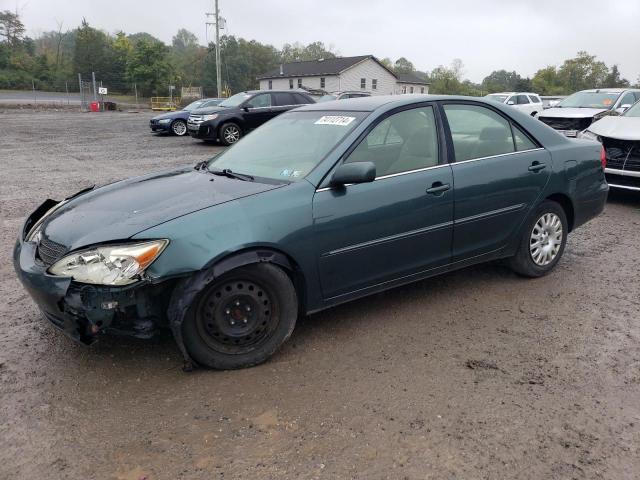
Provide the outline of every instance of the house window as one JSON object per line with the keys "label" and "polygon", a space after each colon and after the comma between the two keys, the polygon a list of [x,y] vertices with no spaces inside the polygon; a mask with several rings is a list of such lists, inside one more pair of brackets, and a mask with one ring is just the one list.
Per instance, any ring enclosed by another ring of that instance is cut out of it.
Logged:
{"label": "house window", "polygon": [[297,84],[298,88],[302,88],[302,79],[299,78],[297,81]]}
{"label": "house window", "polygon": [[410,93],[413,94],[414,92],[414,88],[412,85],[410,88]]}
{"label": "house window", "polygon": [[421,87],[421,93],[424,94],[425,92],[425,91],[424,87]]}
{"label": "house window", "polygon": [[273,89],[273,85],[272,80],[269,80],[268,83],[268,89],[271,90]]}
{"label": "house window", "polygon": [[292,89],[294,88],[294,83],[293,79],[289,79],[289,88]]}
{"label": "house window", "polygon": [[326,79],[323,77],[321,77],[320,80],[320,88],[323,89],[325,88],[326,83]]}
{"label": "house window", "polygon": [[361,89],[366,89],[366,78],[361,78]]}
{"label": "house window", "polygon": [[404,86],[402,88],[402,93],[405,94],[407,93],[407,88],[408,87]]}
{"label": "house window", "polygon": [[372,84],[371,82],[372,88],[372,90],[376,90],[377,88],[377,79],[372,79]]}

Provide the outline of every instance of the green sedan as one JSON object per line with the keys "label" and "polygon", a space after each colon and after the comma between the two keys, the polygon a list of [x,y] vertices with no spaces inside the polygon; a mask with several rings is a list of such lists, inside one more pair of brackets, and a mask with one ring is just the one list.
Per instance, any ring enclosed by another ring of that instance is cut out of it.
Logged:
{"label": "green sedan", "polygon": [[170,328],[189,368],[198,365],[222,369],[246,367],[266,361],[290,336],[300,315],[310,314],[364,296],[477,263],[505,258],[517,274],[537,278],[550,272],[561,259],[569,233],[603,211],[609,189],[604,177],[605,158],[600,144],[591,141],[567,139],[544,124],[509,107],[475,98],[413,95],[373,97],[308,105],[276,117],[218,156],[200,164],[139,177],[82,192],[60,202],[47,200],[27,219],[14,249],[14,266],[20,280],[50,323],[72,338],[89,345],[105,333],[150,337],[160,328]]}

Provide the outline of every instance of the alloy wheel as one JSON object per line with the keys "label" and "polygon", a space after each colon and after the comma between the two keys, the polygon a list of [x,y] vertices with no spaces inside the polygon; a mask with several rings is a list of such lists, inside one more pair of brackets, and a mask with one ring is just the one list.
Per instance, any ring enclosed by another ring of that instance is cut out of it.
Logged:
{"label": "alloy wheel", "polygon": [[563,239],[563,228],[561,219],[554,213],[544,213],[535,224],[532,230],[530,240],[530,255],[535,264],[539,266],[544,266],[548,265],[555,260],[561,248]]}
{"label": "alloy wheel", "polygon": [[239,128],[234,125],[229,125],[224,128],[223,132],[223,136],[225,140],[228,144],[232,144],[237,142],[240,137],[240,132]]}
{"label": "alloy wheel", "polygon": [[172,128],[173,133],[178,136],[181,136],[185,135],[187,131],[187,127],[185,123],[181,121],[177,121],[173,123]]}

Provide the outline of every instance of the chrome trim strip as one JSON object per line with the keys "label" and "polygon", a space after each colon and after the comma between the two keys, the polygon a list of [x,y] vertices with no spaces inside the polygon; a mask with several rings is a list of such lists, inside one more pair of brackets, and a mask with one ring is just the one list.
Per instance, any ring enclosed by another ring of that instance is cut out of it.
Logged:
{"label": "chrome trim strip", "polygon": [[614,175],[627,176],[636,177],[640,177],[640,171],[636,171],[624,170],[609,168],[605,168],[605,173],[608,173]]}
{"label": "chrome trim strip", "polygon": [[460,219],[454,220],[454,224],[458,224],[471,222],[488,217],[519,210],[523,208],[526,204],[522,203],[514,205],[471,216]]}
{"label": "chrome trim strip", "polygon": [[619,185],[610,183],[608,183],[609,187],[617,188],[622,189],[630,190],[635,191],[640,191],[640,187],[635,187],[623,185]]}
{"label": "chrome trim strip", "polygon": [[[447,164],[442,164],[413,170],[392,174],[376,177],[374,181],[382,180],[410,174],[417,173],[434,169],[450,166],[452,164],[446,163]],[[316,193],[332,190],[332,187],[325,187],[317,190],[316,189]],[[347,184],[344,186],[350,186],[355,184]]]}
{"label": "chrome trim strip", "polygon": [[409,237],[420,234],[445,228],[453,225],[453,222],[445,222],[442,223],[423,228],[418,229],[372,240],[334,250],[323,254],[322,257],[326,257],[343,253],[387,242]]}
{"label": "chrome trim strip", "polygon": [[501,154],[490,156],[476,158],[463,161],[455,162],[451,164],[453,166],[482,160],[502,157],[506,156],[515,155],[537,151],[546,150],[540,147],[538,148],[520,151]]}

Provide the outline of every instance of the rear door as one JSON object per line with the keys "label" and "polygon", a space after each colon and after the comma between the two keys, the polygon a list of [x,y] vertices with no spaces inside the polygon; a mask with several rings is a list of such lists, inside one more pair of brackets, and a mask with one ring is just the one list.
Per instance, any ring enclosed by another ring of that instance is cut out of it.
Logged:
{"label": "rear door", "polygon": [[453,148],[454,157],[452,165],[455,190],[453,261],[460,261],[474,257],[494,254],[504,247],[516,232],[533,207],[537,203],[550,176],[552,166],[549,153],[538,145],[524,130],[501,113],[485,105],[468,102],[442,102],[445,123]]}
{"label": "rear door", "polygon": [[324,299],[331,301],[351,293],[365,291],[395,280],[414,278],[436,268],[445,266],[450,262],[453,212],[453,196],[451,167],[441,153],[436,113],[432,104],[397,111],[381,121],[346,155],[344,162],[370,161],[376,164],[377,176],[376,181],[337,188],[320,188],[315,194],[313,203],[314,235]]}
{"label": "rear door", "polygon": [[525,113],[530,114],[533,112],[532,104],[527,96],[522,94],[515,97],[516,101],[516,105],[518,109]]}

